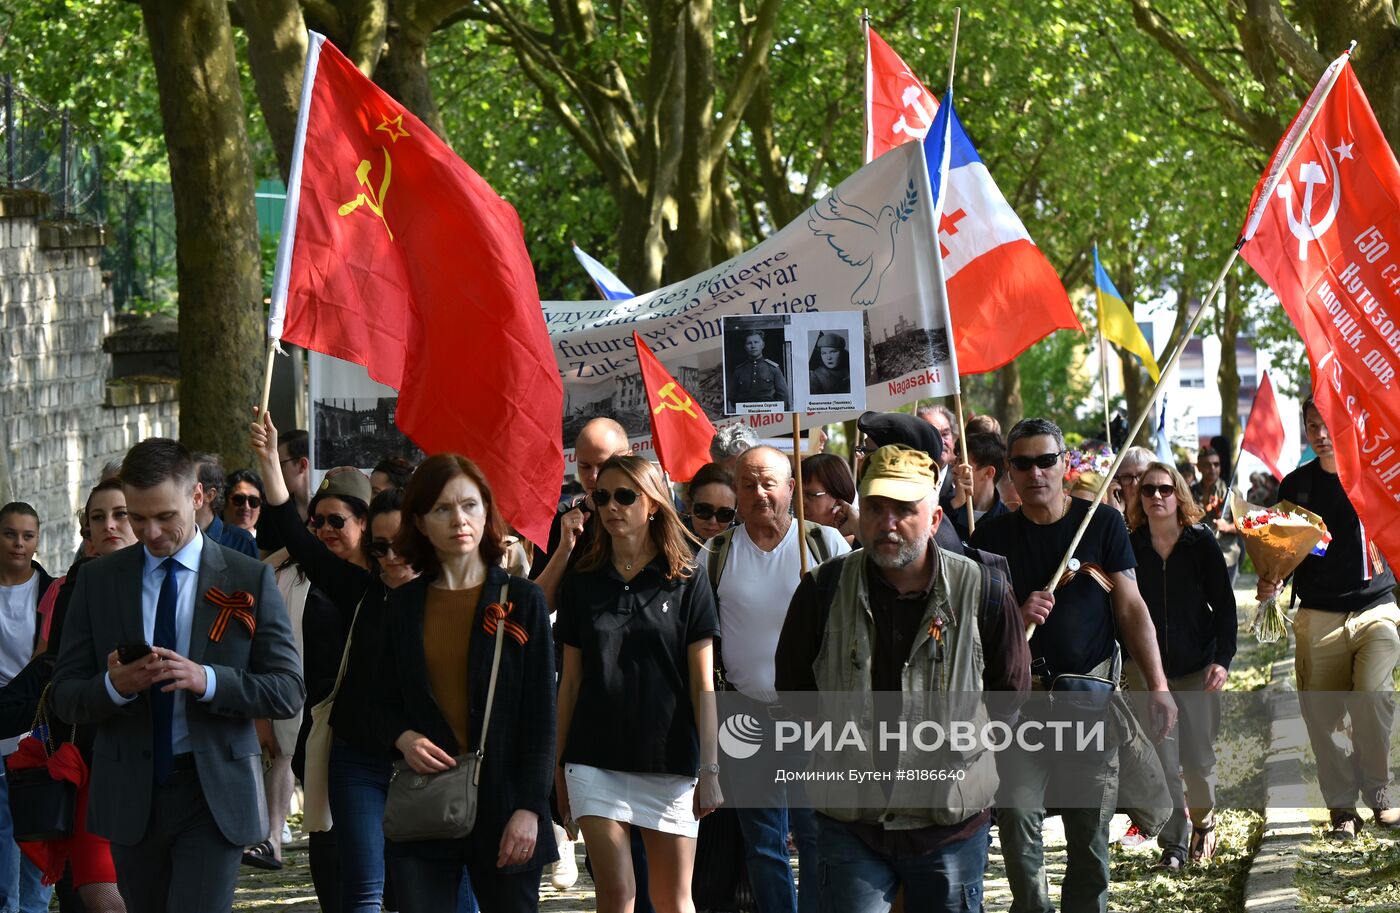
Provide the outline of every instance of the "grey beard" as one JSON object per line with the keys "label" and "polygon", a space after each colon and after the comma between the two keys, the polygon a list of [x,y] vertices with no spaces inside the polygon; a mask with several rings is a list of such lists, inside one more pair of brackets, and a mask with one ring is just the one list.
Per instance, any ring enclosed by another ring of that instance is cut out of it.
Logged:
{"label": "grey beard", "polygon": [[[929,539],[927,535],[908,542],[901,542],[900,547],[895,555],[891,556],[872,550],[870,554],[872,559],[877,566],[886,569],[897,569],[905,567],[917,560],[927,550]],[[886,539],[875,544],[897,541],[892,539]]]}

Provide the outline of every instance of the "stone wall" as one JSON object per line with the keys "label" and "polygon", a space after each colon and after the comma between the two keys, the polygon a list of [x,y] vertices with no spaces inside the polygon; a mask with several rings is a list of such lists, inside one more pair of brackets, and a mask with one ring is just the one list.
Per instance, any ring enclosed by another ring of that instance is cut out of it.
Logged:
{"label": "stone wall", "polygon": [[78,542],[76,514],[105,464],[144,437],[178,435],[176,379],[153,376],[113,380],[104,341],[116,326],[110,290],[104,282],[100,262],[105,236],[104,226],[44,220],[49,201],[43,194],[0,190],[0,387],[0,499],[31,502],[41,517],[40,561],[54,575],[65,573]]}

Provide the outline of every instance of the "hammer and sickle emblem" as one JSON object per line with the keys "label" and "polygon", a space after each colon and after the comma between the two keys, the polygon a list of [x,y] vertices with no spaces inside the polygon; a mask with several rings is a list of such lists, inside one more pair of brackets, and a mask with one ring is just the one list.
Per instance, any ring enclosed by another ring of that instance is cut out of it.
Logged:
{"label": "hammer and sickle emblem", "polygon": [[[1339,208],[1341,191],[1341,183],[1338,163],[1331,153],[1335,150],[1325,148],[1327,169],[1315,161],[1301,164],[1298,179],[1305,185],[1299,213],[1295,218],[1291,201],[1293,186],[1286,181],[1280,182],[1276,192],[1278,197],[1283,200],[1290,230],[1298,242],[1298,260],[1307,261],[1309,242],[1316,240],[1331,227]],[[1316,186],[1327,184],[1329,170],[1331,174],[1332,192],[1330,202],[1321,219],[1314,221],[1312,212]],[[1350,157],[1350,146],[1342,146],[1346,151],[1343,158]]]}
{"label": "hammer and sickle emblem", "polygon": [[355,172],[358,184],[365,189],[355,199],[340,206],[337,213],[343,217],[349,215],[363,205],[383,223],[391,241],[394,237],[384,215],[384,208],[392,176],[392,160],[388,149],[384,147],[384,171],[382,180],[377,191],[370,182],[369,178],[372,168],[370,160],[361,160]]}
{"label": "hammer and sickle emblem", "polygon": [[664,385],[658,392],[658,398],[663,401],[653,409],[653,414],[659,414],[665,409],[682,412],[693,418],[698,418],[693,409],[693,401],[687,394],[683,400],[677,392],[677,384],[673,381]]}

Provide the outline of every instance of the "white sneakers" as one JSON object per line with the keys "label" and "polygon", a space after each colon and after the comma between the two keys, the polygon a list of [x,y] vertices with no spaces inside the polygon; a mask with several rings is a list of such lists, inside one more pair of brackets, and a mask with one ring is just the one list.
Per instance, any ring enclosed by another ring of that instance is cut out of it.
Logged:
{"label": "white sneakers", "polygon": [[571,888],[576,882],[578,878],[578,870],[573,841],[570,840],[564,828],[555,822],[552,827],[559,851],[559,860],[552,865],[550,880],[553,887],[561,891]]}

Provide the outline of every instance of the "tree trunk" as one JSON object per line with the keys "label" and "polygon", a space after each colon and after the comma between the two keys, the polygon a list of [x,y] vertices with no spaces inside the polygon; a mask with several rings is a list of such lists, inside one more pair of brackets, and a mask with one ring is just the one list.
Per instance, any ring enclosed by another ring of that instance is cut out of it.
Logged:
{"label": "tree trunk", "polygon": [[1236,354],[1236,343],[1241,325],[1244,307],[1240,294],[1240,285],[1236,272],[1227,276],[1224,292],[1225,300],[1222,307],[1220,325],[1221,356],[1217,379],[1221,403],[1221,435],[1229,442],[1231,453],[1222,455],[1222,464],[1228,459],[1233,466],[1235,454],[1240,438],[1240,422],[1238,414],[1238,405],[1240,385]]}
{"label": "tree trunk", "polygon": [[1003,431],[1008,433],[1015,424],[1024,418],[1024,404],[1022,399],[1020,371],[1017,362],[1013,360],[997,371],[997,399],[994,413],[1002,425]]}
{"label": "tree trunk", "polygon": [[687,4],[685,31],[686,74],[684,98],[685,128],[679,174],[675,191],[678,218],[676,228],[667,236],[667,255],[664,273],[667,281],[679,280],[703,271],[713,264],[711,235],[715,212],[713,176],[715,163],[711,151],[711,131],[714,120],[715,83],[712,8],[707,0]]}
{"label": "tree trunk", "polygon": [[259,241],[254,199],[254,182],[245,129],[246,118],[227,3],[216,0],[142,0],[142,12],[155,67],[174,198],[177,233],[177,274],[179,291],[180,423],[182,441],[192,449],[221,452],[227,465],[248,465],[252,458],[244,428],[249,404],[257,402],[264,359]]}
{"label": "tree trunk", "polygon": [[249,65],[254,80],[260,107],[273,142],[282,179],[285,184],[289,178],[307,46],[306,27],[298,0],[237,0],[237,8],[247,34]]}
{"label": "tree trunk", "polygon": [[374,81],[427,125],[435,133],[446,142],[445,128],[432,90],[426,56],[428,34],[400,23],[389,27],[384,50],[374,74]]}

